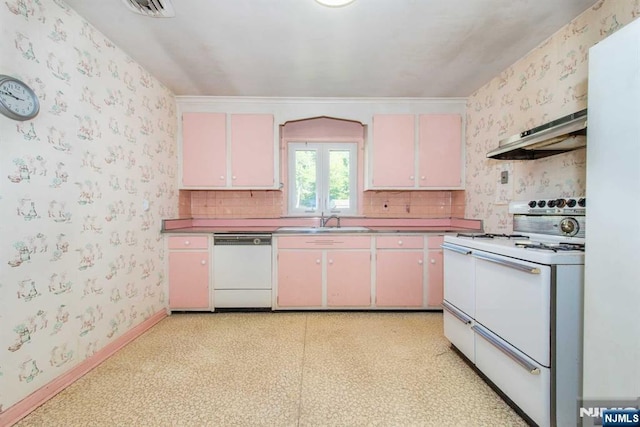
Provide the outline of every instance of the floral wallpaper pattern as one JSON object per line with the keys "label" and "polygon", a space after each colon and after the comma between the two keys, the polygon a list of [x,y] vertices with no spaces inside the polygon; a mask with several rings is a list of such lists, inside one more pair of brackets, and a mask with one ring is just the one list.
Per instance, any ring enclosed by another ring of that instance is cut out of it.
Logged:
{"label": "floral wallpaper pattern", "polygon": [[160,233],[161,219],[176,217],[178,205],[175,101],[173,94],[60,0],[8,0],[0,4],[0,31],[4,41],[0,46],[0,73],[24,79],[35,91],[41,103],[39,115],[31,121],[19,122],[0,116],[0,228],[0,412],[8,408],[89,357],[145,319],[167,307],[163,241]]}
{"label": "floral wallpaper pattern", "polygon": [[[587,108],[588,49],[640,15],[640,0],[601,0],[469,97],[467,105],[466,174],[466,217],[484,220],[485,230],[491,232],[511,232],[513,219],[508,213],[508,202],[512,200],[526,200],[538,198],[581,196],[586,194],[586,150],[582,149],[533,161],[508,161],[486,159],[486,153],[497,146],[499,140],[554,119]],[[509,184],[500,184],[501,171],[509,171]]]}

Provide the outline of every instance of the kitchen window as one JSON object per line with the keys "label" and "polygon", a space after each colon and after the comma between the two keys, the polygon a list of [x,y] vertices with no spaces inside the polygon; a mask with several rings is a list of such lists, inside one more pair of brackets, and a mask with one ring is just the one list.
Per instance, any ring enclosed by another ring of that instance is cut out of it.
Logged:
{"label": "kitchen window", "polygon": [[288,146],[289,193],[288,208],[289,215],[357,214],[357,143],[291,142]]}

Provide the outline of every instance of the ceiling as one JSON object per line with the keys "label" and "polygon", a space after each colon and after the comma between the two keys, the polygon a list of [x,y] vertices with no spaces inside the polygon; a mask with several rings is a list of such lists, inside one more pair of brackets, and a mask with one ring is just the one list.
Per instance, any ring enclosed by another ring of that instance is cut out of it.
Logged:
{"label": "ceiling", "polygon": [[468,96],[592,5],[596,0],[358,0],[345,7],[329,9],[312,0],[172,0],[176,18],[150,18],[130,12],[120,0],[65,0],[68,4],[178,95],[293,97],[464,97]]}

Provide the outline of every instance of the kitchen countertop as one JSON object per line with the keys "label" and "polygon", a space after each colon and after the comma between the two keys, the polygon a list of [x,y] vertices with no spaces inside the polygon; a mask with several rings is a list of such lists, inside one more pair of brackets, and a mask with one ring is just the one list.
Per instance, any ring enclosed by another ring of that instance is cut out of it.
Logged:
{"label": "kitchen countertop", "polygon": [[[319,226],[319,218],[288,218],[250,219],[183,219],[163,220],[162,233],[257,233],[296,234],[309,234],[304,229]],[[346,229],[343,233],[356,233],[360,234],[375,233],[394,233],[459,232],[482,232],[482,221],[459,218],[431,218],[427,219],[413,218],[377,218],[343,217],[340,222],[342,227],[352,227],[356,226],[369,228],[365,231],[355,231]],[[333,234],[342,232],[333,230],[329,232],[311,232],[317,234]],[[285,231],[278,231],[282,227],[290,228]],[[291,227],[300,227],[302,230],[292,230]]]}

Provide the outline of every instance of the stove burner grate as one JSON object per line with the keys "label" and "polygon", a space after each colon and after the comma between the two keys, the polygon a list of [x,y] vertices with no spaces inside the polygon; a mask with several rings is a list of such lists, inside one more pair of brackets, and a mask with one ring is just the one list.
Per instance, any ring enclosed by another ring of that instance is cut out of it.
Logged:
{"label": "stove burner grate", "polygon": [[492,233],[476,234],[472,234],[458,233],[455,237],[468,237],[473,239],[477,238],[484,239],[492,239],[497,237],[500,238],[508,238],[506,239],[517,238],[527,239],[530,237],[525,235],[513,234],[496,234]]}
{"label": "stove burner grate", "polygon": [[534,242],[516,242],[516,246],[522,248],[528,249],[532,249],[547,250],[555,252],[562,251],[585,251],[585,245],[577,243],[557,243],[549,244]]}

